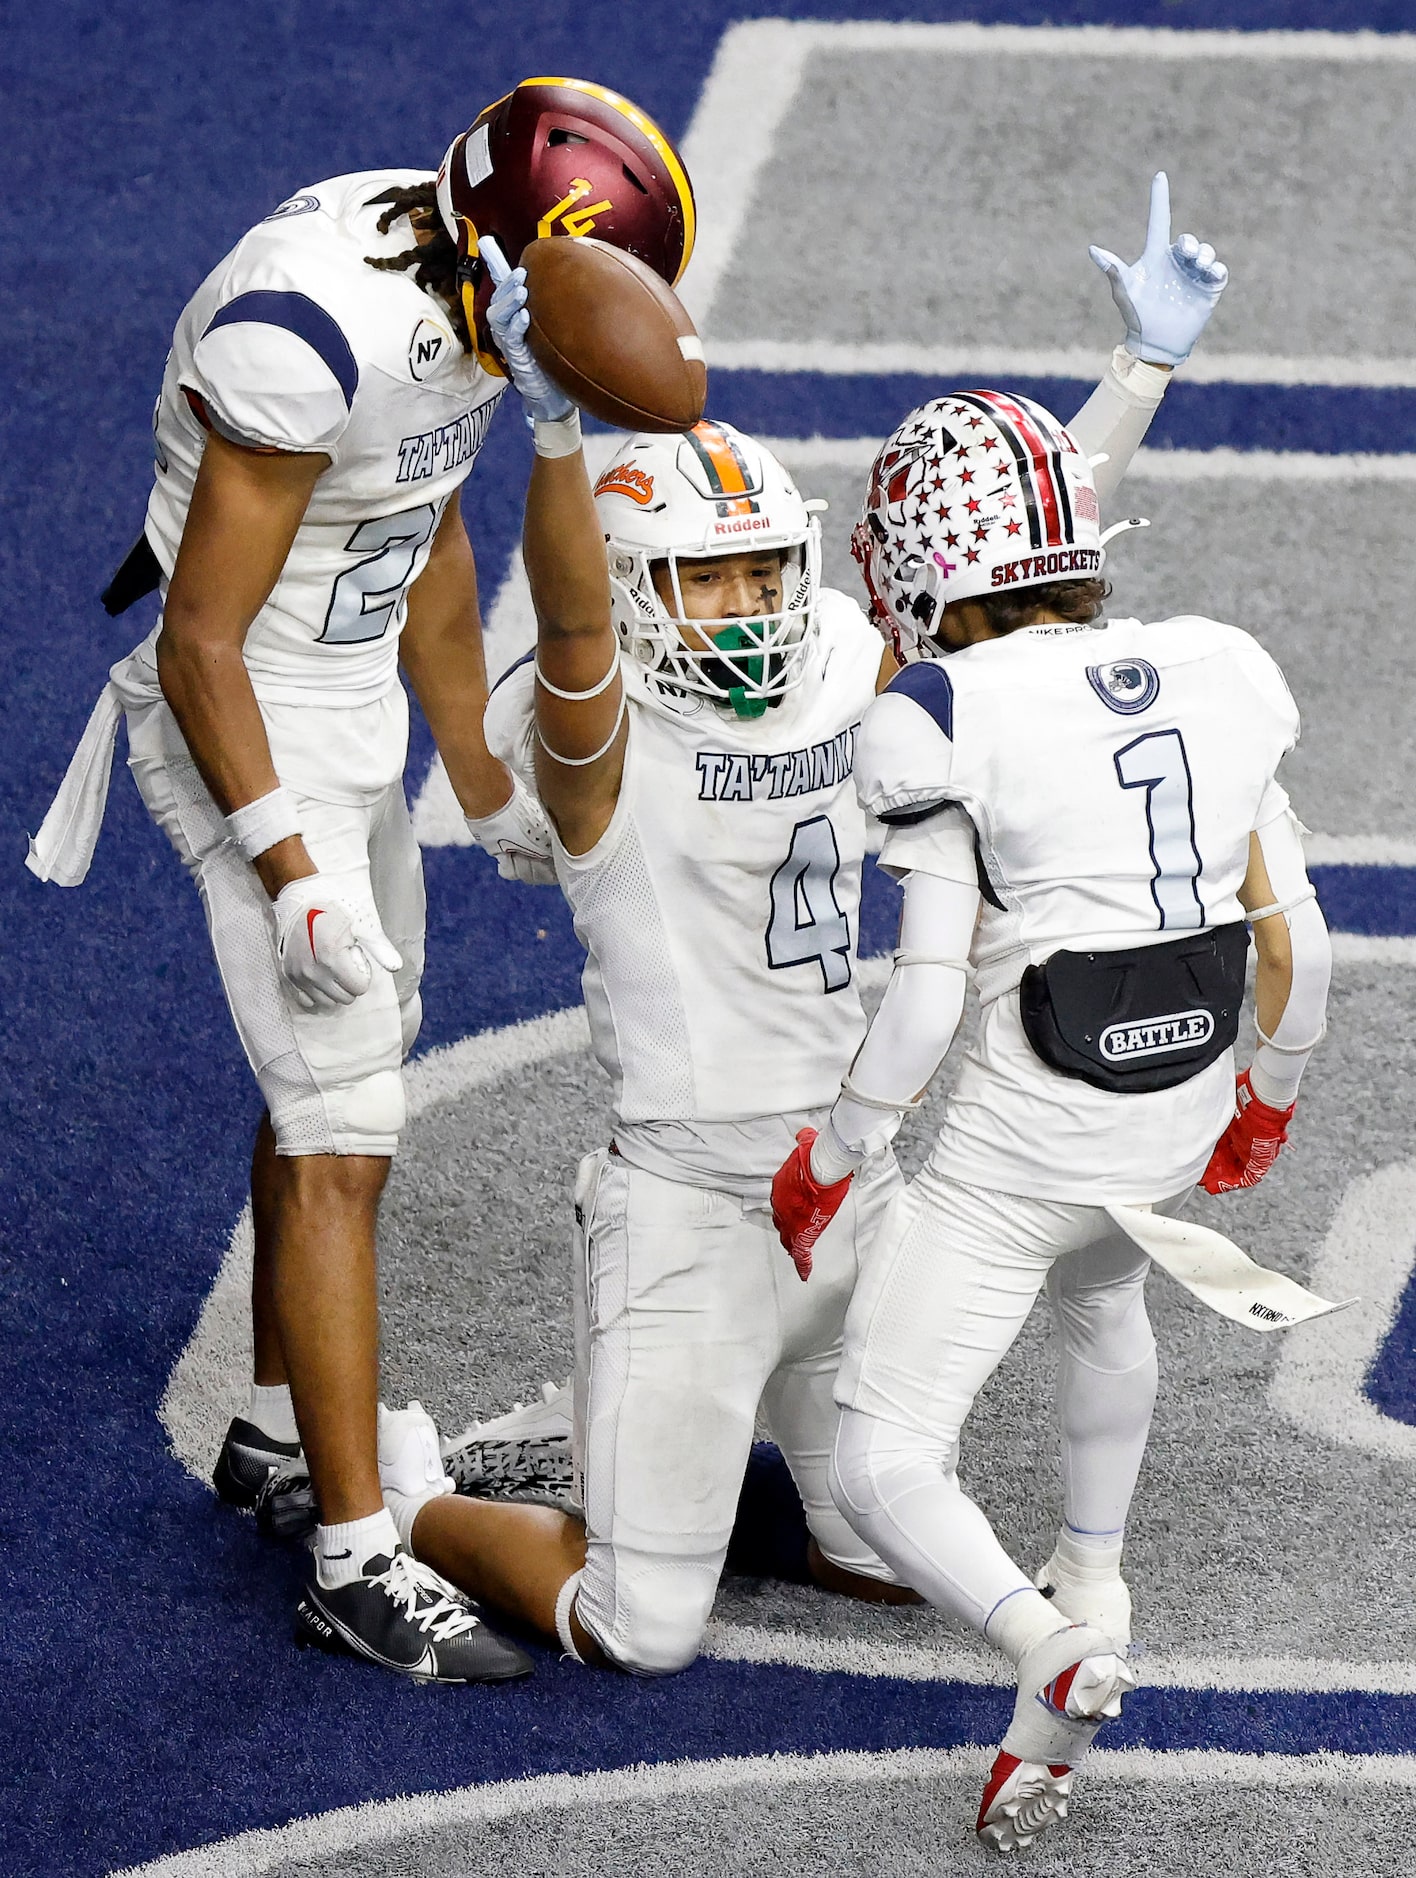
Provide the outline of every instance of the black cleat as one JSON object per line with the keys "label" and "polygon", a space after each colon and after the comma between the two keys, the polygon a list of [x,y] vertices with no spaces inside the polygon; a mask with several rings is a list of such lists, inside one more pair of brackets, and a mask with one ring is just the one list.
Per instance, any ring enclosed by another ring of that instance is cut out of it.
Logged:
{"label": "black cleat", "polygon": [[286,1472],[303,1462],[301,1443],[278,1441],[244,1419],[236,1416],[230,1423],[214,1468],[213,1483],[220,1499],[228,1504],[248,1510],[254,1507],[258,1493],[273,1471]]}
{"label": "black cleat", "polygon": [[294,1634],[297,1645],[358,1656],[419,1681],[454,1683],[505,1681],[530,1675],[534,1664],[525,1652],[486,1627],[473,1603],[443,1578],[401,1548],[390,1558],[380,1555],[368,1560],[363,1576],[333,1590],[319,1584],[317,1572],[308,1583],[297,1608]]}
{"label": "black cleat", "polygon": [[287,1468],[283,1471],[271,1470],[256,1495],[252,1508],[258,1529],[267,1538],[290,1541],[306,1540],[319,1523],[319,1509],[310,1477],[304,1468]]}

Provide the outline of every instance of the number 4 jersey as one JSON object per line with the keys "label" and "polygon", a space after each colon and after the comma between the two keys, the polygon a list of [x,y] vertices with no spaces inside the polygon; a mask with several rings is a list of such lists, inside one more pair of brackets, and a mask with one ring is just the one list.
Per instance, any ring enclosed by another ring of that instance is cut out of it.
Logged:
{"label": "number 4 jersey", "polygon": [[[854,602],[829,589],[819,595],[817,638],[804,680],[758,720],[742,721],[704,699],[656,692],[639,667],[621,659],[631,715],[624,778],[613,820],[596,847],[579,857],[557,850],[557,871],[588,956],[583,982],[594,1051],[613,1081],[618,1122],[733,1122],[792,1114],[830,1104],[865,1029],[854,965],[865,825],[852,780],[857,734],[874,694],[883,645]],[[493,694],[487,717],[488,744],[526,775],[530,770],[532,679],[529,663],[512,673]],[[770,1175],[792,1144],[789,1135],[771,1144],[777,1158],[754,1172]]]}
{"label": "number 4 jersey", "polygon": [[984,1022],[961,1070],[936,1156],[940,1169],[956,1179],[1045,1199],[1150,1203],[1196,1180],[1233,1107],[1232,1052],[1175,1088],[1140,1095],[1099,1089],[1045,1067],[1029,1046],[1020,1021],[1018,987],[1023,971],[1055,953],[1139,947],[1243,920],[1238,892],[1247,870],[1250,832],[1289,810],[1275,771],[1299,733],[1298,712],[1276,663],[1247,633],[1203,618],[1180,617],[1149,625],[1132,619],[1034,626],[904,670],[874,706],[863,729],[857,770],[862,802],[890,824],[880,861],[897,876],[916,870],[980,885],[983,901],[972,950]]}

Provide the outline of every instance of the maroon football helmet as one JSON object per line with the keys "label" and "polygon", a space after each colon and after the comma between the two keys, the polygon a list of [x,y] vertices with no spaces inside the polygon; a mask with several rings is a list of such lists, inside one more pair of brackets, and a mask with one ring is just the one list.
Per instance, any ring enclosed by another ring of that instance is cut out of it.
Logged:
{"label": "maroon football helmet", "polygon": [[671,285],[677,283],[691,255],[696,229],[692,186],[674,146],[642,111],[612,90],[585,80],[544,77],[522,80],[513,91],[487,108],[447,151],[438,176],[438,204],[445,228],[458,243],[458,273],[464,310],[482,363],[500,374],[502,365],[483,318],[493,288],[478,249],[481,237],[494,236],[512,267],[533,239],[592,234],[638,257]]}

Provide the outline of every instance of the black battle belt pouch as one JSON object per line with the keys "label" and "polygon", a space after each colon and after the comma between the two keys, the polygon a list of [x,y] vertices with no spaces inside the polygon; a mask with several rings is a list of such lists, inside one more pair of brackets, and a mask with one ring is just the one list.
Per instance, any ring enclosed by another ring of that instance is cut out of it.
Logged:
{"label": "black battle belt pouch", "polygon": [[1041,964],[1027,967],[1020,984],[1021,1019],[1027,1039],[1041,1060],[1060,1073],[1114,1093],[1146,1093],[1175,1087],[1214,1063],[1236,1040],[1244,986],[1249,934],[1243,921],[1148,945],[1113,951],[1058,951]]}

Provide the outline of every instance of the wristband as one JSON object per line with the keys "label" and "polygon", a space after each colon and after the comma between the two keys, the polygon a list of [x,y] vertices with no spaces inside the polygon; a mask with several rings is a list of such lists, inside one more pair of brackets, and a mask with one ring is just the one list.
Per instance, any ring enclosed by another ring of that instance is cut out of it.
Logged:
{"label": "wristband", "polygon": [[807,1170],[818,1186],[831,1186],[857,1171],[867,1157],[867,1150],[853,1148],[842,1140],[829,1116],[825,1125],[818,1133],[807,1156]]}
{"label": "wristband", "polygon": [[1107,375],[1113,376],[1126,399],[1141,408],[1154,409],[1162,401],[1171,377],[1170,372],[1153,363],[1143,360],[1124,343],[1114,347]]}
{"label": "wristband", "polygon": [[535,451],[538,456],[549,458],[567,457],[578,453],[581,447],[581,430],[579,409],[573,406],[567,416],[556,420],[538,419],[533,422],[533,438]]}
{"label": "wristband", "polygon": [[228,833],[248,859],[253,861],[280,841],[303,832],[295,800],[280,784],[264,796],[235,810],[225,818]]}

